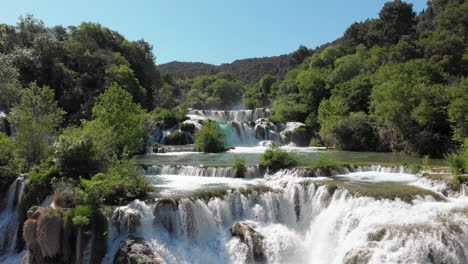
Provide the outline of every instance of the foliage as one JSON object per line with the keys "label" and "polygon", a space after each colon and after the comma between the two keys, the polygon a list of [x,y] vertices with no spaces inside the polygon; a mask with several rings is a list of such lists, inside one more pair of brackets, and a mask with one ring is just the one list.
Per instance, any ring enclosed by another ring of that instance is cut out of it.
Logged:
{"label": "foliage", "polygon": [[69,127],[60,135],[56,154],[57,158],[57,162],[65,176],[75,179],[79,179],[81,177],[88,179],[99,171],[105,165],[105,160],[103,160],[101,155],[98,155],[98,151],[92,138],[84,134],[82,129]]}
{"label": "foliage", "polygon": [[5,134],[2,132],[0,132],[0,166],[4,166],[10,163],[11,160],[13,159],[14,145],[10,138]]}
{"label": "foliage", "polygon": [[218,109],[230,109],[235,105],[241,101],[242,91],[244,90],[244,86],[242,82],[236,80],[230,75],[226,73],[219,73],[216,75],[211,77],[207,76],[200,76],[194,79],[191,89],[185,97],[189,107],[200,109],[209,109],[213,108]]}
{"label": "foliage", "polygon": [[450,102],[448,106],[448,115],[451,126],[453,130],[453,139],[462,142],[466,138],[468,138],[468,78],[464,78],[457,86],[450,87],[449,94],[450,98]]}
{"label": "foliage", "polygon": [[74,210],[74,216],[72,220],[73,224],[78,227],[83,228],[89,227],[90,224],[94,216],[96,209],[91,205],[78,205]]}
{"label": "foliage", "polygon": [[190,143],[188,137],[188,135],[184,132],[178,131],[174,131],[170,133],[166,138],[165,144],[168,145],[185,145]]}
{"label": "foliage", "polygon": [[81,179],[80,184],[87,204],[98,204],[102,203],[111,204],[121,204],[136,199],[143,199],[147,197],[152,188],[148,181],[144,177],[141,170],[130,160],[121,160],[123,161],[118,161],[104,173],[99,173],[89,180]]}
{"label": "foliage", "polygon": [[233,161],[233,167],[236,171],[236,177],[238,178],[242,178],[245,176],[245,172],[247,168],[246,169],[245,159],[241,157],[235,157],[235,158]]}
{"label": "foliage", "polygon": [[58,107],[57,103],[54,99],[54,91],[47,86],[40,87],[35,83],[31,83],[29,89],[25,90],[19,103],[15,105],[9,117],[10,121],[18,131],[16,135],[16,150],[18,155],[26,160],[29,166],[39,163],[47,158],[50,137],[54,135],[56,131],[63,119],[64,111]]}
{"label": "foliage", "polygon": [[243,95],[244,104],[246,108],[250,109],[268,106],[270,103],[270,96],[272,89],[273,84],[277,81],[275,77],[267,74],[262,77],[258,82],[247,88]]}
{"label": "foliage", "polygon": [[21,198],[20,205],[20,211],[24,212],[32,206],[35,205],[40,205],[47,196],[52,193],[52,180],[55,178],[61,178],[60,170],[57,166],[53,166],[49,168],[44,172],[33,171],[28,175],[26,184]]}
{"label": "foliage", "polygon": [[179,129],[184,132],[189,132],[187,133],[194,134],[195,132],[195,125],[191,123],[179,123]]}
{"label": "foliage", "polygon": [[291,152],[287,152],[278,148],[277,146],[273,146],[265,151],[260,158],[259,166],[262,168],[271,170],[272,171],[276,171],[280,169],[284,169],[291,168],[295,166],[299,163],[299,156],[295,153]]}
{"label": "foliage", "polygon": [[206,121],[203,128],[196,131],[195,135],[196,137],[196,141],[195,143],[197,147],[201,148],[204,152],[213,153],[221,152],[225,150],[224,143],[224,139],[225,135],[218,127],[217,123],[214,121]]}
{"label": "foliage", "polygon": [[155,142],[151,144],[151,147],[156,149],[161,147],[162,146],[159,142]]}
{"label": "foliage", "polygon": [[187,119],[184,112],[180,111],[171,110],[167,109],[158,108],[146,115],[144,122],[147,129],[156,127],[163,130],[169,129],[175,126],[179,123]]}
{"label": "foliage", "polygon": [[113,140],[119,155],[140,153],[144,148],[143,109],[137,104],[133,102],[132,97],[129,93],[114,83],[99,97],[99,101],[93,109],[93,112],[96,116],[96,120],[113,131]]}
{"label": "foliage", "polygon": [[343,121],[343,117],[347,112],[349,108],[346,103],[344,99],[338,96],[333,96],[329,99],[325,99],[321,101],[320,106],[318,112],[318,121],[321,126],[319,133],[320,136],[326,145],[331,146],[336,146],[337,144],[336,140],[333,137],[333,130],[337,128]]}
{"label": "foliage", "polygon": [[0,96],[0,111],[9,112],[12,106],[19,101],[22,90],[18,80],[19,76],[18,70],[12,64],[10,60],[8,60],[6,56],[2,55],[0,57],[0,94],[3,96]]}
{"label": "foliage", "polygon": [[332,129],[331,134],[332,140],[339,149],[357,151],[368,151],[385,150],[385,146],[381,144],[378,139],[378,134],[373,126],[372,121],[365,113],[361,112],[353,113],[346,117],[336,126]]}

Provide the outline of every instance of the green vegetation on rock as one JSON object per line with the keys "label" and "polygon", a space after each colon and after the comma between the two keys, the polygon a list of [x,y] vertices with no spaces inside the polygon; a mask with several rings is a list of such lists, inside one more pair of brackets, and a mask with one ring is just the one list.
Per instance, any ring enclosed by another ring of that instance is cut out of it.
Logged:
{"label": "green vegetation on rock", "polygon": [[196,143],[195,141],[196,146],[203,150],[204,152],[215,153],[225,151],[224,143],[224,139],[225,135],[218,127],[217,123],[213,121],[206,121],[203,128],[197,131],[195,135],[196,137]]}
{"label": "green vegetation on rock", "polygon": [[276,171],[280,169],[286,169],[291,168],[297,165],[300,161],[300,157],[295,153],[291,152],[287,152],[283,150],[276,146],[273,146],[265,151],[265,152],[260,158],[259,166],[264,169],[268,169],[272,171]]}

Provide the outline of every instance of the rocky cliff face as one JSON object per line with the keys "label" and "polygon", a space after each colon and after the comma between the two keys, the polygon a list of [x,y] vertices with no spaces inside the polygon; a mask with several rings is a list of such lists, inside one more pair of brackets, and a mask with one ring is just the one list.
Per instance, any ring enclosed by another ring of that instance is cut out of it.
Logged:
{"label": "rocky cliff face", "polygon": [[[26,247],[29,251],[23,259],[22,264],[53,264],[84,263],[99,263],[105,251],[105,246],[96,247],[92,246],[99,241],[99,236],[96,235],[97,231],[94,227],[86,231],[76,227],[71,222],[71,218],[65,216],[66,211],[59,208],[44,208],[40,207],[31,209],[27,213],[28,218],[23,225],[23,237]],[[100,253],[103,247],[104,249],[103,253]]]}

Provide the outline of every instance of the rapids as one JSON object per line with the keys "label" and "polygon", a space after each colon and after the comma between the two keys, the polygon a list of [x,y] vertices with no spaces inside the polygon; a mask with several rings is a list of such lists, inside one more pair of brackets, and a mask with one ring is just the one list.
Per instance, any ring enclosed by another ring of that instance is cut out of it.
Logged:
{"label": "rapids", "polygon": [[[156,186],[161,188],[161,197],[151,202],[136,201],[114,210],[114,221],[109,230],[109,250],[103,263],[112,263],[120,243],[129,235],[128,228],[121,228],[130,224],[128,215],[137,215],[141,220],[133,234],[148,241],[155,256],[163,263],[250,263],[252,259],[249,243],[231,235],[229,229],[235,222],[247,222],[263,237],[262,244],[267,263],[468,263],[468,196],[448,197],[439,201],[430,196],[415,195],[411,202],[395,199],[362,196],[340,187],[332,188],[326,183],[331,180],[350,182],[355,185],[364,182],[380,184],[392,182],[404,185],[418,183],[420,176],[409,174],[400,168],[388,168],[373,166],[329,177],[304,178],[294,170],[284,170],[260,179],[228,179],[188,172],[197,168],[185,168],[169,172],[174,174],[147,175],[162,180]],[[216,188],[228,188],[227,192],[222,192],[199,196],[195,195],[196,191],[204,192],[216,183]],[[249,185],[270,187],[248,191]],[[433,186],[421,184],[429,190]]]}

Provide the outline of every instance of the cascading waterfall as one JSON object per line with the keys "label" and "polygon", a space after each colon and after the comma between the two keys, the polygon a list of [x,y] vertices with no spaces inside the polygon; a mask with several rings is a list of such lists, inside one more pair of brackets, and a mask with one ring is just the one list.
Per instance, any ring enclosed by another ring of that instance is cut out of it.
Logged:
{"label": "cascading waterfall", "polygon": [[[183,166],[167,166],[154,166],[147,168],[146,173],[148,175],[176,175],[206,177],[236,177],[236,169],[229,167],[205,167]],[[262,171],[257,167],[247,167],[243,177],[248,178],[263,177]]]}
{"label": "cascading waterfall", "polygon": [[225,111],[221,110],[190,110],[188,114],[189,117],[195,116],[200,117],[204,119],[210,119],[216,121],[223,121],[228,122],[226,121],[247,122],[254,122],[258,119],[263,118],[268,118],[271,114],[271,110],[266,108],[256,108],[258,109],[244,110],[233,110],[229,111],[229,110]]}
{"label": "cascading waterfall", "polygon": [[187,116],[191,118],[192,121],[210,119],[218,122],[218,127],[225,133],[225,146],[254,146],[258,145],[260,141],[267,140],[275,141],[281,144],[281,137],[276,126],[266,119],[271,115],[271,110],[260,108],[249,110],[233,110],[229,111],[207,110],[190,110]]}
{"label": "cascading waterfall", "polygon": [[8,262],[7,257],[11,256],[16,254],[15,250],[16,246],[18,227],[19,229],[18,216],[18,209],[17,207],[22,195],[24,186],[24,179],[21,177],[19,177],[11,184],[4,198],[3,207],[0,213],[0,263],[4,262],[4,260],[6,264]]}
{"label": "cascading waterfall", "polygon": [[451,198],[447,201],[437,201],[431,196],[416,196],[411,204],[400,200],[379,199],[354,195],[342,188],[331,188],[314,179],[297,177],[299,181],[283,180],[272,181],[268,184],[275,191],[255,192],[230,191],[225,195],[202,199],[185,198],[181,199],[161,199],[149,204],[137,200],[127,206],[120,207],[115,210],[109,238],[110,249],[103,263],[112,263],[120,243],[130,233],[143,238],[148,242],[155,257],[163,263],[249,263],[252,258],[252,249],[255,245],[253,237],[248,234],[250,240],[231,235],[230,228],[233,224],[241,222],[252,227],[262,240],[260,245],[266,257],[264,263],[461,263],[468,263],[468,224],[466,220],[468,203],[467,197]]}

